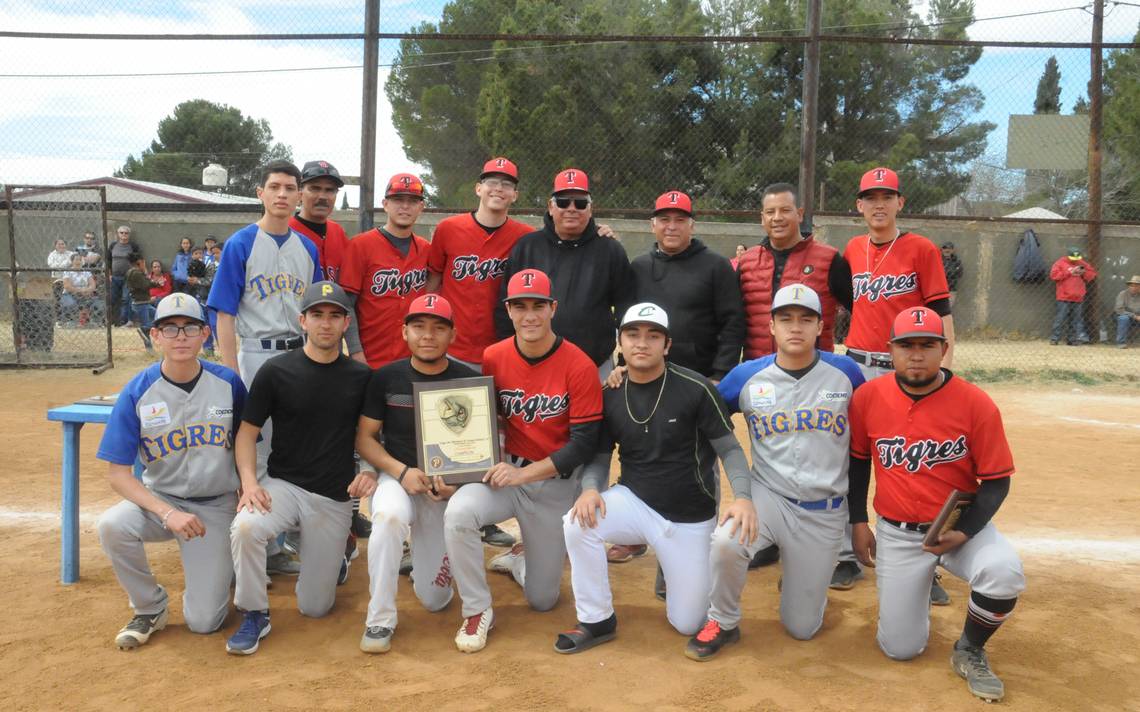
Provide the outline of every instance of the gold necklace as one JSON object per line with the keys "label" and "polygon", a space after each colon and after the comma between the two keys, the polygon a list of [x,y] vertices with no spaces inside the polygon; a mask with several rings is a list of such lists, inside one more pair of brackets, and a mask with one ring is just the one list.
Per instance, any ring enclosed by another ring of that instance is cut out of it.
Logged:
{"label": "gold necklace", "polygon": [[638,420],[632,413],[629,402],[628,397],[629,384],[631,380],[627,375],[626,381],[623,385],[623,389],[627,413],[632,421],[636,424],[644,426],[644,432],[648,434],[648,423],[652,418],[656,411],[661,401],[668,374],[668,368],[666,365],[662,378],[662,383],[655,403],[649,415],[643,420]]}
{"label": "gold necklace", "polygon": [[894,245],[901,236],[901,230],[896,227],[896,237],[891,240],[886,252],[876,265],[874,270],[872,270],[871,263],[871,251],[872,243],[870,234],[868,232],[867,239],[866,262],[867,266],[868,280],[872,278],[877,270],[886,260],[892,250]]}

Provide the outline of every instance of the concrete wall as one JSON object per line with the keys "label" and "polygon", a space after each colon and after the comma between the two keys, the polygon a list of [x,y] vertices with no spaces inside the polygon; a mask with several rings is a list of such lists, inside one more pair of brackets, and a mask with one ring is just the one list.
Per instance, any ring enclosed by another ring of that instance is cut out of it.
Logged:
{"label": "concrete wall", "polygon": [[[955,317],[959,332],[1041,337],[1047,333],[1054,309],[1053,283],[1022,284],[1012,281],[1012,263],[1020,237],[1027,227],[1036,230],[1044,255],[1050,263],[1072,246],[1086,249],[1085,226],[1076,225],[906,219],[901,227],[930,237],[937,244],[947,240],[953,241],[966,270],[959,286]],[[168,266],[181,237],[189,236],[199,245],[209,233],[224,239],[259,216],[257,211],[246,213],[109,212],[108,229],[112,238],[117,224],[128,223],[147,258],[159,257]],[[1131,274],[1140,274],[1140,227],[1105,227],[1103,231],[1101,274],[1097,281],[1100,307],[1090,315],[1093,326],[1110,311],[1115,297]],[[697,223],[697,235],[715,251],[731,257],[737,243],[753,246],[764,237],[759,223]],[[645,253],[654,244],[648,220],[602,219],[614,227],[631,257]],[[851,237],[864,232],[861,218],[816,218],[817,239],[841,249]],[[82,230],[72,221],[36,231],[44,243],[39,260],[51,249],[50,235],[64,233],[70,244],[81,240]],[[424,215],[416,232],[428,236],[445,214],[431,213]],[[334,217],[352,234],[358,221],[354,212],[338,212]],[[538,226],[540,219],[524,215],[521,220]],[[8,261],[6,253],[0,257],[4,267]],[[21,241],[21,252],[31,248]],[[0,232],[8,231],[5,223]]]}

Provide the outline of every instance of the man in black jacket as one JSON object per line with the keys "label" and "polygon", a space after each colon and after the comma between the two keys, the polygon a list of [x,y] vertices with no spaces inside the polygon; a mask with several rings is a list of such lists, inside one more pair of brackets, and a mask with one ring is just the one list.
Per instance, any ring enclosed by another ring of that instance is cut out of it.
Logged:
{"label": "man in black jacket", "polygon": [[[612,367],[617,319],[635,300],[635,278],[624,249],[616,240],[601,238],[592,215],[592,202],[586,172],[571,168],[560,171],[555,177],[554,188],[542,229],[523,236],[513,248],[506,265],[502,288],[504,298],[506,286],[514,274],[528,268],[540,269],[551,278],[554,298],[559,306],[553,320],[553,330],[580,348],[599,367],[603,377]],[[501,302],[495,313],[496,330],[501,339],[515,333]]]}
{"label": "man in black jacket", "polygon": [[737,276],[728,260],[693,237],[692,203],[689,196],[679,191],[669,191],[657,198],[651,224],[657,243],[649,252],[634,259],[631,266],[637,278],[637,302],[651,302],[659,305],[670,315],[672,344],[668,356],[668,361],[698,372],[716,383],[739,363],[745,332],[745,316]]}

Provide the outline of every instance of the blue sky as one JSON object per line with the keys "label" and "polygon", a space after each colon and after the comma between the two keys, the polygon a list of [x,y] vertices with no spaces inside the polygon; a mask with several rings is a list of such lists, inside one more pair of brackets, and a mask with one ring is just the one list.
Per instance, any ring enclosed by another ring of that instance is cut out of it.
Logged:
{"label": "blue sky", "polygon": [[[157,123],[182,101],[200,97],[236,106],[247,115],[268,119],[278,139],[292,146],[298,162],[319,157],[334,162],[345,175],[359,171],[361,52],[359,41],[283,42],[216,42],[64,41],[0,39],[0,144],[0,182],[62,182],[110,174],[131,153],[137,154],[153,140]],[[0,14],[8,30],[154,33],[356,32],[363,22],[362,0],[236,0],[230,4],[199,0],[135,0],[129,3],[0,0]],[[1050,53],[1058,55],[1063,79],[1062,101],[1067,113],[1088,80],[1088,52],[1080,50],[1018,50],[989,48],[967,78],[988,97],[980,117],[999,125],[990,138],[990,154],[1003,156],[1007,118],[1010,113],[1031,113],[1037,80]],[[1088,41],[1092,21],[1085,11],[1069,9],[1062,12],[977,22],[969,31],[972,38],[1052,41]],[[444,0],[382,0],[381,31],[400,31],[439,17]],[[390,120],[390,111],[382,92],[379,109],[377,172],[380,177],[418,168],[406,159]],[[976,18],[987,18],[1079,6],[1081,0],[976,0]],[[1111,5],[1106,24],[1106,40],[1130,40],[1140,19],[1140,8]],[[102,74],[222,71],[332,66],[324,71],[154,77],[80,76]],[[397,42],[381,42],[381,63],[391,62]],[[307,98],[316,95],[325,97],[318,111]]]}

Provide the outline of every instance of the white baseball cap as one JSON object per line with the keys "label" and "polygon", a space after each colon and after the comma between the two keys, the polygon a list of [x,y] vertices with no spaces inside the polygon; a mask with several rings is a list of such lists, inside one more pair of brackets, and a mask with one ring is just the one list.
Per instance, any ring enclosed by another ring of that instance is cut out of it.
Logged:
{"label": "white baseball cap", "polygon": [[202,307],[195,297],[181,292],[174,292],[160,300],[157,306],[153,322],[157,323],[167,318],[182,316],[205,323]]}
{"label": "white baseball cap", "polygon": [[773,314],[779,309],[789,306],[799,306],[814,312],[818,315],[822,316],[821,302],[818,294],[811,288],[803,284],[796,283],[787,285],[777,290],[773,300],[771,310]]}
{"label": "white baseball cap", "polygon": [[626,312],[621,322],[620,329],[631,325],[644,324],[658,326],[668,334],[669,326],[668,317],[664,309],[653,303],[646,302],[633,305]]}

